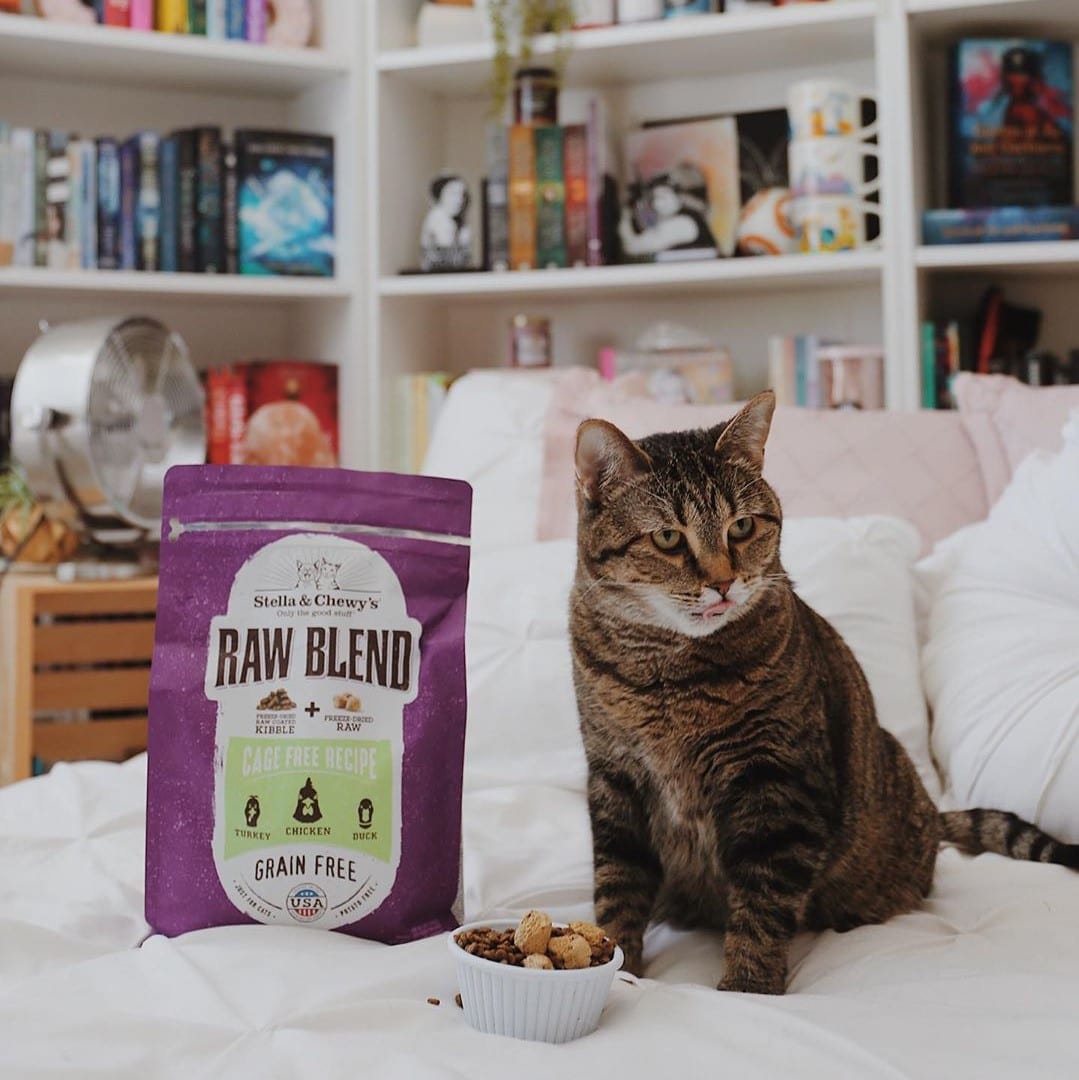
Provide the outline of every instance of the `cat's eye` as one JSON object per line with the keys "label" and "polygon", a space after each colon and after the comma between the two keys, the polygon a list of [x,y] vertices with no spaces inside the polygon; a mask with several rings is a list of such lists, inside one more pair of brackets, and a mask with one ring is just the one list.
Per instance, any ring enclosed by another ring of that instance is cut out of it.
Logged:
{"label": "cat's eye", "polygon": [[677,550],[684,544],[685,538],[681,531],[674,529],[660,529],[651,534],[652,541],[657,548],[664,552],[672,552]]}
{"label": "cat's eye", "polygon": [[728,529],[728,536],[736,541],[746,539],[754,532],[754,519],[751,517],[743,517],[733,522]]}

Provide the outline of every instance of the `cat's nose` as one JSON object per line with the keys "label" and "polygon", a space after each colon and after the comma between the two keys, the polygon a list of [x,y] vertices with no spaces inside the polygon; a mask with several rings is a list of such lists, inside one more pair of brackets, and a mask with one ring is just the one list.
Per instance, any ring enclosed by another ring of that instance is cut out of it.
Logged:
{"label": "cat's nose", "polygon": [[720,593],[723,599],[726,599],[728,592],[734,583],[734,579],[730,579],[711,583],[711,587]]}

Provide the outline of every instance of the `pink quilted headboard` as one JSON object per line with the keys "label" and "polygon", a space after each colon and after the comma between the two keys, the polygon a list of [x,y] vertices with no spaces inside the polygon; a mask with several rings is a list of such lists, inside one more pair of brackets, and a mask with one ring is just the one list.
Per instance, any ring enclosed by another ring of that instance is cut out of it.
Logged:
{"label": "pink quilted headboard", "polygon": [[[988,510],[985,487],[975,450],[956,412],[821,411],[782,407],[777,410],[767,446],[765,476],[779,493],[786,516],[847,516],[883,514],[906,518],[919,529],[925,550],[960,527],[984,518]],[[634,439],[657,432],[708,427],[730,418],[739,406],[668,405],[614,394],[594,373],[583,369],[564,373],[558,382],[547,417],[538,532],[540,540],[572,536],[575,528],[573,452],[577,425],[584,419],[595,416],[612,422]]]}

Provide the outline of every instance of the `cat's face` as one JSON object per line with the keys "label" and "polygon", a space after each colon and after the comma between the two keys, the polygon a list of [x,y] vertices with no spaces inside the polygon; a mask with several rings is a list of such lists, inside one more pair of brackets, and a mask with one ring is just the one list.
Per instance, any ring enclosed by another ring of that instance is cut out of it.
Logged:
{"label": "cat's face", "polygon": [[579,562],[593,602],[621,605],[621,610],[658,627],[692,637],[705,637],[747,614],[768,588],[784,579],[779,559],[781,511],[777,497],[761,476],[764,448],[774,407],[774,396],[769,391],[752,400],[730,423],[708,430],[651,436],[634,443],[610,423],[588,420],[578,432],[577,459],[579,524],[578,541]]}

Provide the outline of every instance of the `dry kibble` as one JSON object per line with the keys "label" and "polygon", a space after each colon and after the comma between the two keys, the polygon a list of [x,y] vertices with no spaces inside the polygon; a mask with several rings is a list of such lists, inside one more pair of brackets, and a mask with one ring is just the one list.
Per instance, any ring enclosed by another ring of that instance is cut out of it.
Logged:
{"label": "dry kibble", "polygon": [[531,910],[522,918],[513,936],[513,944],[526,956],[546,953],[552,935],[552,921],[549,915],[539,911]]}
{"label": "dry kibble", "polygon": [[550,958],[544,954],[531,954],[525,956],[522,965],[525,968],[544,970],[552,970],[554,966]]}
{"label": "dry kibble", "polygon": [[440,1006],[440,999],[434,997],[430,997],[426,999],[428,1004],[436,1006]]}
{"label": "dry kibble", "polygon": [[550,940],[548,951],[556,967],[564,969],[575,969],[586,968],[591,965],[592,957],[591,949],[586,939],[578,934],[572,933]]}
{"label": "dry kibble", "polygon": [[585,939],[592,948],[602,945],[606,935],[602,929],[596,925],[591,923],[577,921],[569,924],[570,931],[579,935]]}
{"label": "dry kibble", "polygon": [[454,997],[455,1003],[458,1008],[463,1008],[463,1003],[462,996],[459,991]]}

